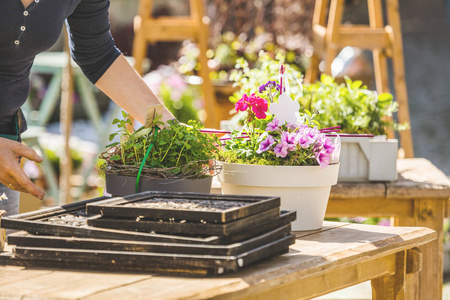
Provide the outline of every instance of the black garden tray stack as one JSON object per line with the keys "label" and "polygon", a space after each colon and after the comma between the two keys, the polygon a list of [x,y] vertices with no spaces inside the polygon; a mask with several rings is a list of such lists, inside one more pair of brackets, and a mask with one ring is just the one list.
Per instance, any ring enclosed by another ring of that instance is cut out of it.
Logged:
{"label": "black garden tray stack", "polygon": [[1,227],[20,231],[9,235],[7,239],[9,245],[13,245],[13,252],[0,254],[0,264],[13,264],[34,267],[43,267],[109,271],[152,272],[162,274],[174,274],[195,276],[220,274],[230,271],[235,271],[256,261],[287,252],[290,244],[295,243],[290,224],[296,217],[295,212],[280,212],[280,199],[276,197],[242,196],[161,192],[147,192],[128,196],[115,198],[97,198],[63,206],[4,218],[1,221]]}

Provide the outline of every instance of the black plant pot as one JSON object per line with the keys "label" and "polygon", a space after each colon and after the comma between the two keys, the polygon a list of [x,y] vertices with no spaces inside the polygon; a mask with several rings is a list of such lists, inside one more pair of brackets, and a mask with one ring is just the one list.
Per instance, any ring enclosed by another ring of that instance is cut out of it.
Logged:
{"label": "black plant pot", "polygon": [[[154,179],[142,178],[140,179],[137,192],[154,191],[185,192],[202,193],[210,193],[212,178],[213,177],[209,176],[203,179]],[[117,175],[105,174],[106,184],[106,189],[108,193],[114,196],[122,196],[136,193],[136,177],[123,176]]]}

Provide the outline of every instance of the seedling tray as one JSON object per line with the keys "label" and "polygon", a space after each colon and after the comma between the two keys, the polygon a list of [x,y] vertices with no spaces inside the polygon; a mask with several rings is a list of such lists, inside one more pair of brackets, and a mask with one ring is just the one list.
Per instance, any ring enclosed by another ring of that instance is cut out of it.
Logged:
{"label": "seedling tray", "polygon": [[241,242],[228,245],[210,245],[192,244],[170,243],[148,242],[143,242],[116,240],[104,240],[88,238],[61,237],[49,236],[32,235],[23,231],[11,234],[7,237],[9,245],[14,245],[20,247],[56,248],[73,249],[96,250],[119,251],[148,252],[161,253],[191,254],[202,255],[235,256],[242,254],[290,235],[292,225],[288,224],[279,228],[253,238]]}
{"label": "seedling tray", "polygon": [[[118,198],[101,197],[52,208],[1,218],[0,223],[1,228],[16,230],[23,230],[32,234],[43,235],[107,239],[160,242],[179,243],[208,244],[218,244],[221,242],[218,236],[198,237],[179,236],[137,232],[122,230],[116,230],[92,227],[87,225],[88,219],[96,216],[86,212],[86,204],[100,202]],[[126,196],[127,199],[136,199],[148,197],[145,193]]]}
{"label": "seedling tray", "polygon": [[[131,231],[110,229],[93,227],[86,224],[89,218],[98,218],[98,216],[86,213],[86,205],[90,203],[101,203],[104,201],[128,199],[127,200],[139,199],[148,197],[149,192],[122,197],[114,198],[104,197],[86,200],[66,205],[2,218],[0,222],[0,227],[15,230],[23,230],[32,234],[53,236],[119,240],[139,241],[188,244],[200,244],[219,245],[230,244],[248,239],[283,226],[295,220],[296,216],[296,212],[285,212],[278,218],[264,222],[255,227],[249,227],[245,230],[230,236],[218,236],[212,235],[195,237],[189,236],[169,235]],[[73,221],[70,220],[62,224],[57,221],[52,222],[48,221],[53,218],[60,218],[72,215],[77,220]]]}
{"label": "seedling tray", "polygon": [[92,203],[87,205],[87,212],[90,214],[99,214],[103,216],[112,217],[149,218],[159,220],[172,220],[217,223],[227,223],[272,209],[280,207],[280,197],[225,195],[187,193],[161,192],[148,192],[147,198],[131,199],[113,199],[99,203]]}
{"label": "seedling tray", "polygon": [[200,236],[211,236],[215,235],[228,237],[234,234],[256,227],[262,223],[277,219],[280,214],[279,208],[274,208],[272,209],[231,222],[225,223],[209,223],[205,221],[201,222],[169,220],[169,221],[137,218],[133,219],[95,217],[88,220],[88,224],[97,227],[128,230],[144,232],[152,232],[166,234],[174,234]]}
{"label": "seedling tray", "polygon": [[176,270],[183,270],[189,274],[192,269],[196,275],[221,274],[228,271],[236,271],[257,261],[275,255],[288,252],[288,246],[295,242],[295,236],[291,234],[276,241],[270,243],[237,256],[227,256],[205,255],[162,253],[114,251],[47,248],[15,247],[13,253],[11,260],[15,260],[15,263],[30,266],[49,267],[53,268],[61,266],[69,268],[108,271],[108,270],[121,271],[131,271],[136,272],[141,271],[172,274]]}

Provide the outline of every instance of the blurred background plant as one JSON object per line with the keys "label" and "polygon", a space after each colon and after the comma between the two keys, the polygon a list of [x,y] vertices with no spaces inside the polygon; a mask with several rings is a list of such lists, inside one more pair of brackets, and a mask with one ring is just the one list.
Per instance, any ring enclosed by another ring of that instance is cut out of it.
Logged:
{"label": "blurred background plant", "polygon": [[359,80],[353,81],[346,76],[345,83],[341,84],[337,83],[335,78],[322,74],[320,81],[312,84],[304,84],[303,95],[299,100],[302,109],[306,109],[310,111],[316,110],[320,113],[314,118],[326,127],[341,126],[341,131],[345,133],[358,134],[362,134],[385,135],[387,129],[401,130],[408,126],[408,124],[401,125],[394,121],[387,119],[387,117],[391,117],[398,108],[398,104],[390,93],[377,94],[377,92],[369,89]]}
{"label": "blurred background plant", "polygon": [[169,109],[180,122],[186,123],[190,120],[199,121],[199,110],[201,115],[202,115],[200,90],[198,85],[189,85],[173,65],[160,65],[158,69],[147,74],[143,78],[144,80],[152,90],[160,99],[164,101],[164,105]]}

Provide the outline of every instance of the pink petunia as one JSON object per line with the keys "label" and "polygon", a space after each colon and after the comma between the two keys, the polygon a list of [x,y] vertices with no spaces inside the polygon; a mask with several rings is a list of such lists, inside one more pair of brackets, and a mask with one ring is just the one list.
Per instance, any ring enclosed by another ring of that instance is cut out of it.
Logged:
{"label": "pink petunia", "polygon": [[279,120],[276,118],[275,117],[272,121],[267,124],[266,131],[277,131],[279,128]]}
{"label": "pink petunia", "polygon": [[290,151],[294,151],[296,146],[295,139],[295,135],[287,132],[282,132],[281,137],[281,141],[280,143],[284,146]]}
{"label": "pink petunia", "polygon": [[325,136],[322,143],[323,144],[323,148],[328,154],[332,154],[336,148],[334,143],[331,140],[331,139]]}
{"label": "pink petunia", "polygon": [[281,157],[283,158],[287,156],[288,152],[288,148],[281,143],[278,143],[274,148],[274,150],[273,150],[276,156],[277,157]]}
{"label": "pink petunia", "polygon": [[324,168],[328,166],[330,162],[330,154],[323,150],[321,150],[315,154],[315,157],[320,166],[320,168]]}
{"label": "pink petunia", "polygon": [[261,142],[259,148],[256,152],[259,154],[268,150],[270,150],[275,142],[275,140],[270,134],[268,137]]}

